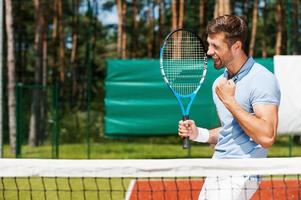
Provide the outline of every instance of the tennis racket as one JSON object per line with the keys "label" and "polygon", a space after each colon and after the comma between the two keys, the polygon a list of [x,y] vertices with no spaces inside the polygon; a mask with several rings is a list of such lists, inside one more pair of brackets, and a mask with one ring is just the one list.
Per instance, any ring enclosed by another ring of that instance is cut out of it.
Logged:
{"label": "tennis racket", "polygon": [[[160,53],[160,67],[162,76],[164,80],[176,98],[178,102],[181,109],[183,120],[189,120],[189,113],[192,103],[204,80],[206,75],[207,67],[207,60],[206,51],[204,45],[202,41],[198,35],[188,30],[182,29],[177,29],[169,34],[165,39],[161,48]],[[190,147],[189,137],[183,137],[183,148],[186,149]]]}

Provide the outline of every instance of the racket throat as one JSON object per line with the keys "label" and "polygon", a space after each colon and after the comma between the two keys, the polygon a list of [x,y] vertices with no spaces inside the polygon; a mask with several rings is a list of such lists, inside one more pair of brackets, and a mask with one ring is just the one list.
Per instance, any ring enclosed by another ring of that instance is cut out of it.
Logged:
{"label": "racket throat", "polygon": [[184,115],[182,118],[183,121],[189,120],[189,115]]}

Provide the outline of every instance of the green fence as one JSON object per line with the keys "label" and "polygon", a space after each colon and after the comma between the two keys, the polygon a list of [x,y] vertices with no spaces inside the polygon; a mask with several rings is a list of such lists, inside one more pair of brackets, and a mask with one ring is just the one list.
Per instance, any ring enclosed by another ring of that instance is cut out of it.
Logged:
{"label": "green fence", "polygon": [[56,85],[51,86],[47,87],[40,85],[30,85],[19,83],[16,86],[16,154],[16,158],[22,157],[22,145],[26,145],[29,135],[33,113],[38,113],[36,119],[40,121],[36,121],[36,127],[39,127],[36,136],[37,137],[36,141],[41,145],[41,143],[48,143],[50,142],[52,146],[51,155],[52,158],[58,158],[59,152],[59,121],[58,98],[58,86]]}
{"label": "green fence", "polygon": [[[181,112],[176,100],[162,79],[160,72],[159,60],[107,60],[107,73],[105,81],[105,118],[104,131],[106,136],[111,137],[146,136],[165,135],[174,135],[177,131],[177,123],[181,118]],[[208,68],[208,72],[205,80],[191,108],[190,118],[195,120],[199,126],[210,128],[218,126],[219,122],[212,98],[212,84],[215,79],[223,73],[223,69],[218,71],[214,69],[212,61],[209,59]],[[273,72],[273,58],[261,59],[254,59],[265,66]]]}

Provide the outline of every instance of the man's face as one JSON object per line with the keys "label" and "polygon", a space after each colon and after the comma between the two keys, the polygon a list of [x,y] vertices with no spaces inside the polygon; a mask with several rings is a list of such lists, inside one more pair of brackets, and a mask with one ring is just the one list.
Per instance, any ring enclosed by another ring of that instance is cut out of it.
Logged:
{"label": "man's face", "polygon": [[231,50],[225,41],[225,34],[221,32],[222,33],[210,34],[208,35],[207,40],[208,44],[208,48],[207,55],[211,56],[213,60],[215,69],[220,69],[226,66],[230,63],[233,58],[233,56]]}

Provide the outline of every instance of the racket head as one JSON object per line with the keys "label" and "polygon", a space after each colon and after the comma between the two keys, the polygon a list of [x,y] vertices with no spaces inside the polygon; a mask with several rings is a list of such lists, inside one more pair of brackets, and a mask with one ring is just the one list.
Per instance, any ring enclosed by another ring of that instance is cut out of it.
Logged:
{"label": "racket head", "polygon": [[189,30],[185,29],[177,29],[169,34],[165,39],[161,48],[160,55],[160,63],[161,73],[164,80],[172,90],[175,93],[179,95],[184,97],[198,91],[205,78],[207,70],[207,60],[206,49],[202,41],[199,36],[195,33]]}

